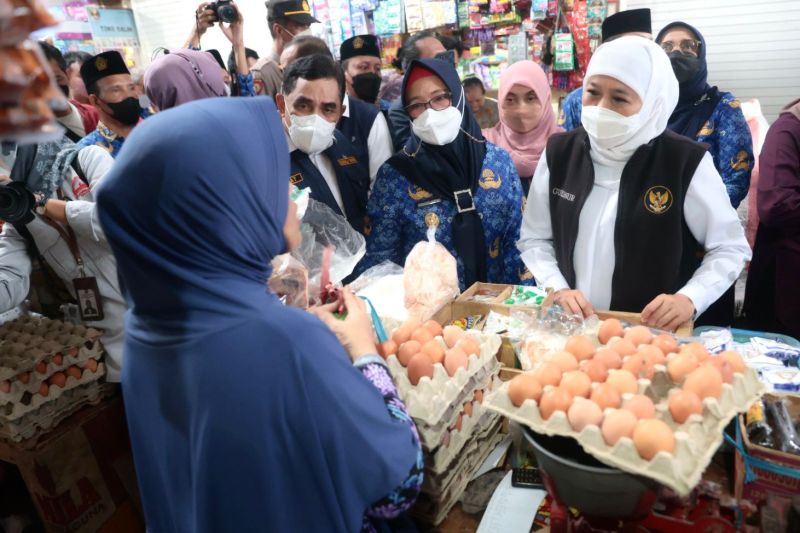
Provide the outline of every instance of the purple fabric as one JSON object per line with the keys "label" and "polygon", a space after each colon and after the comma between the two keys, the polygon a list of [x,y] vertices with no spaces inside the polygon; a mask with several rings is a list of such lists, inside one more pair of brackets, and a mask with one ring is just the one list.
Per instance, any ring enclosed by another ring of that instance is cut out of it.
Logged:
{"label": "purple fabric", "polygon": [[147,95],[154,104],[162,111],[191,101],[207,98],[225,96],[225,88],[221,69],[212,56],[204,52],[183,49],[161,56],[149,66],[144,75],[144,82]]}

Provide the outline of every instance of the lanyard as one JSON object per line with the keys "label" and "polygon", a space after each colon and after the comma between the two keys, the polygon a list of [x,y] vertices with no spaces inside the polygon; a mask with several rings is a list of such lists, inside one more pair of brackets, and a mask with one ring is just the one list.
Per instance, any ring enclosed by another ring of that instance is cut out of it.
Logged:
{"label": "lanyard", "polygon": [[77,264],[81,277],[86,277],[83,260],[82,259],[78,245],[76,236],[72,228],[67,224],[66,229],[59,224],[51,220],[45,216],[40,216],[41,220],[56,230],[66,243]]}

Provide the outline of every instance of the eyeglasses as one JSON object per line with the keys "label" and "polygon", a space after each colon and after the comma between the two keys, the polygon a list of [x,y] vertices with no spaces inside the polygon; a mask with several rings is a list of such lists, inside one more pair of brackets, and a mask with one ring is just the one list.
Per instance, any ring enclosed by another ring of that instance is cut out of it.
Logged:
{"label": "eyeglasses", "polygon": [[420,102],[409,105],[404,108],[409,115],[419,115],[429,108],[439,111],[446,109],[451,106],[452,100],[452,94],[449,92],[444,92],[435,96],[427,102]]}
{"label": "eyeglasses", "polygon": [[[681,52],[687,54],[692,54],[697,55],[701,45],[701,42],[693,39],[686,39],[681,41],[677,45]],[[661,45],[662,49],[668,54],[673,52],[675,50],[676,44],[672,42],[663,42]]]}

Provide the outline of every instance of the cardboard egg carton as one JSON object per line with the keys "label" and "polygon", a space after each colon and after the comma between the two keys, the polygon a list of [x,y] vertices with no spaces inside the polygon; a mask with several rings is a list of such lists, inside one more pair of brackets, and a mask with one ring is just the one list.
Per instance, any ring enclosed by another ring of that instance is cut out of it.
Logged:
{"label": "cardboard egg carton", "polygon": [[47,396],[43,396],[38,390],[34,393],[26,393],[21,401],[0,405],[0,425],[17,420],[37,411],[44,405],[55,402],[62,396],[79,387],[98,380],[105,375],[106,368],[104,362],[99,362],[97,368],[94,372],[87,368],[83,370],[81,378],[77,379],[73,376],[67,376],[65,383],[63,388],[55,385],[49,386]]}
{"label": "cardboard egg carton", "polygon": [[55,400],[44,404],[37,410],[20,419],[9,422],[0,421],[0,438],[14,442],[20,442],[28,440],[43,432],[50,430],[62,421],[86,405],[96,404],[116,391],[117,387],[113,384],[102,383],[98,381],[91,381],[83,385],[66,391]]}
{"label": "cardboard egg carton", "polygon": [[494,426],[499,418],[497,413],[487,409],[481,404],[476,402],[471,416],[465,415],[462,420],[462,426],[460,431],[453,430],[449,432],[447,442],[438,447],[435,451],[426,455],[426,466],[431,472],[440,473],[445,472],[448,466],[465,448],[468,443],[473,440],[474,435],[480,435],[484,429]]}
{"label": "cardboard egg carton", "polygon": [[[423,377],[415,387],[408,379],[406,368],[402,366],[396,356],[388,356],[387,362],[401,396],[410,415],[419,423],[431,426],[438,424],[453,407],[459,399],[464,396],[464,391],[470,388],[474,391],[478,383],[485,382],[489,377],[498,373],[500,366],[495,356],[501,345],[501,338],[497,335],[489,335],[473,330],[466,331],[480,344],[480,356],[469,355],[467,368],[459,368],[453,377],[449,376],[442,364],[435,364],[433,378]],[[443,344],[442,337],[437,337],[438,341]]]}
{"label": "cardboard egg carton", "polygon": [[[686,496],[695,487],[722,441],[724,429],[737,413],[746,411],[763,393],[765,389],[754,370],[749,368],[743,373],[734,374],[733,384],[723,384],[720,399],[706,398],[703,402],[703,414],[692,414],[683,424],[677,424],[672,418],[668,409],[668,400],[671,395],[677,393],[679,388],[671,381],[663,365],[656,365],[653,380],[638,379],[639,393],[649,396],[656,405],[656,417],[666,423],[675,433],[676,444],[673,453],[659,452],[650,462],[640,457],[631,438],[623,437],[613,447],[606,445],[599,426],[587,426],[579,433],[572,429],[565,412],[557,411],[547,421],[542,418],[536,401],[527,400],[519,407],[514,406],[508,396],[508,381],[485,398],[485,404],[487,408],[527,426],[537,433],[572,437],[577,440],[585,451],[604,463],[628,472],[653,479],[669,487],[682,496]],[[623,402],[631,396],[623,394]],[[613,410],[607,409],[605,415]]]}

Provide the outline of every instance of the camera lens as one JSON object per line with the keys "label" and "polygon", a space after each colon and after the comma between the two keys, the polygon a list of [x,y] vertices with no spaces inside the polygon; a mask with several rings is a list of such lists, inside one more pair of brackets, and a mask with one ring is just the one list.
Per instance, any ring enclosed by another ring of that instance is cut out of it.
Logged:
{"label": "camera lens", "polygon": [[217,9],[217,15],[220,21],[227,23],[231,23],[235,22],[237,18],[235,9],[229,5],[220,5]]}
{"label": "camera lens", "polygon": [[0,210],[6,210],[10,209],[13,205],[13,200],[11,196],[0,191]]}

